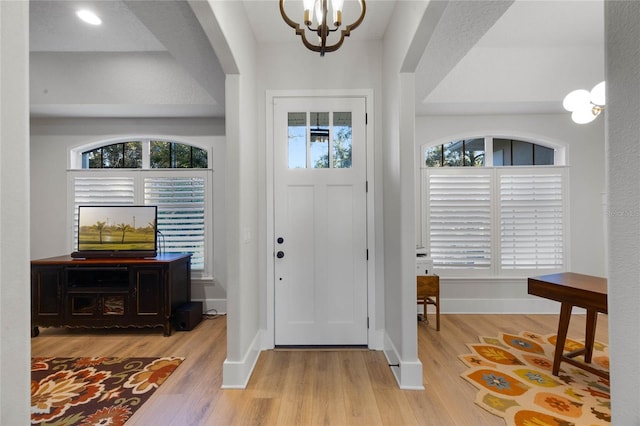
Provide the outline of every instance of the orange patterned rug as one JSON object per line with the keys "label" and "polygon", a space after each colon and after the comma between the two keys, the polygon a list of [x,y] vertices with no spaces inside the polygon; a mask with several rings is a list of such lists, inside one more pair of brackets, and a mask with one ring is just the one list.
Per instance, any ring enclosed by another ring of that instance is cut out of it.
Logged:
{"label": "orange patterned rug", "polygon": [[163,358],[32,358],[31,377],[31,425],[123,425],[133,414],[173,372],[180,365],[184,358],[167,357]]}
{"label": "orange patterned rug", "polygon": [[[518,335],[500,333],[498,337],[479,337],[480,343],[467,345],[473,353],[458,356],[470,368],[460,376],[479,389],[475,403],[486,410],[505,419],[506,425],[564,426],[577,425],[609,425],[611,420],[610,390],[609,381],[566,363],[562,363],[558,377],[552,375],[553,356],[555,347],[556,334],[542,335],[531,332],[522,332]],[[596,341],[591,365],[606,372],[610,368],[607,347]],[[584,347],[583,343],[568,338],[564,350],[571,351]]]}

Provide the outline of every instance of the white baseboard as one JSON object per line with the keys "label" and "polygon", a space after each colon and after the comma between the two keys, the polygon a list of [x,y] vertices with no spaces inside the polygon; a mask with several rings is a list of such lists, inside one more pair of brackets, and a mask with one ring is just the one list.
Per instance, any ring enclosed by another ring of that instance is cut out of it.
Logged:
{"label": "white baseboard", "polygon": [[424,386],[422,380],[422,363],[418,360],[410,362],[402,361],[393,343],[386,333],[385,334],[384,352],[392,372],[400,388],[406,390],[424,390]]}
{"label": "white baseboard", "polygon": [[[559,314],[561,305],[557,302],[540,298],[482,299],[477,298],[461,299],[457,298],[453,299],[441,298],[441,313],[458,314]],[[226,314],[227,309],[226,299],[192,299],[195,301],[203,301],[203,313],[208,313]],[[381,350],[384,345],[384,330],[369,330],[369,348],[375,350]],[[575,308],[574,313],[581,313],[580,308]],[[417,307],[417,312],[422,312],[422,307]],[[434,310],[431,306],[430,312]]]}
{"label": "white baseboard", "polygon": [[238,361],[230,361],[227,357],[223,364],[223,380],[221,388],[224,389],[245,389],[257,362],[261,351],[260,348],[260,333],[257,333],[252,342],[249,348],[242,359]]}
{"label": "white baseboard", "polygon": [[226,299],[192,299],[192,301],[201,301],[203,304],[203,314],[226,314],[227,310],[227,303]]}
{"label": "white baseboard", "polygon": [[[444,314],[560,314],[560,303],[542,298],[502,299],[497,298],[489,299],[472,298],[468,299],[459,299],[461,298],[449,299],[441,298],[440,303],[441,313]],[[575,313],[579,313],[578,308]],[[430,308],[430,312],[434,309]],[[419,310],[423,309],[416,307]]]}

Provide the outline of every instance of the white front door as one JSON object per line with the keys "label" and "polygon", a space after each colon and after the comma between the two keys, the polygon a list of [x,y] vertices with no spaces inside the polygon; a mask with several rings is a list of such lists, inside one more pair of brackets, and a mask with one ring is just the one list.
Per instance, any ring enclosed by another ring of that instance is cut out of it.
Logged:
{"label": "white front door", "polygon": [[367,345],[367,339],[366,140],[366,117],[365,98],[275,98],[274,103],[274,199],[275,345]]}

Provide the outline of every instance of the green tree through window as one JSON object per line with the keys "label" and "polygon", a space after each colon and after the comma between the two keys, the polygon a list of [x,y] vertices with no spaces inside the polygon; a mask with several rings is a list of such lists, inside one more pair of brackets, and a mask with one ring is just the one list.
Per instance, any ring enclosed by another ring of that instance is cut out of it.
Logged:
{"label": "green tree through window", "polygon": [[82,153],[84,168],[142,168],[142,143],[138,141],[131,141],[106,145],[92,150],[88,151]]}
{"label": "green tree through window", "polygon": [[[352,137],[351,112],[334,112],[334,127],[333,125],[334,136],[333,142],[331,146],[333,158],[332,168],[351,168],[352,164]],[[330,163],[329,156],[329,149],[327,144],[327,153],[317,158],[314,164],[314,168],[328,168]],[[329,131],[328,124],[325,130]]]}
{"label": "green tree through window", "polygon": [[151,168],[207,168],[207,152],[202,149],[185,144],[166,141],[150,141],[150,160]]}
{"label": "green tree through window", "polygon": [[156,169],[169,168],[208,168],[208,158],[207,151],[187,144],[168,141],[147,141],[131,141],[108,144],[82,153],[82,163],[84,169],[114,168],[123,168],[138,169],[143,168],[143,150],[149,149],[149,156],[150,168]]}
{"label": "green tree through window", "polygon": [[352,126],[346,126],[338,128],[334,144],[334,168],[350,168],[352,164]]}
{"label": "green tree through window", "polygon": [[425,155],[425,164],[429,167],[436,167],[449,166],[454,167],[465,166],[480,167],[484,166],[485,151],[484,150],[484,139],[469,139],[454,141],[445,144],[437,145],[427,149]]}

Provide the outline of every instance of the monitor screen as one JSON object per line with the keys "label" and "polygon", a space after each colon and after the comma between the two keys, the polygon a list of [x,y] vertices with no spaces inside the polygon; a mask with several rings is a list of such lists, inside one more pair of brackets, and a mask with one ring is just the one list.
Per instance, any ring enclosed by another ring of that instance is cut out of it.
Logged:
{"label": "monitor screen", "polygon": [[110,256],[139,256],[144,257],[155,256],[157,248],[157,206],[133,206],[120,205],[116,206],[79,206],[78,210],[77,251],[75,257],[96,257],[101,255]]}

